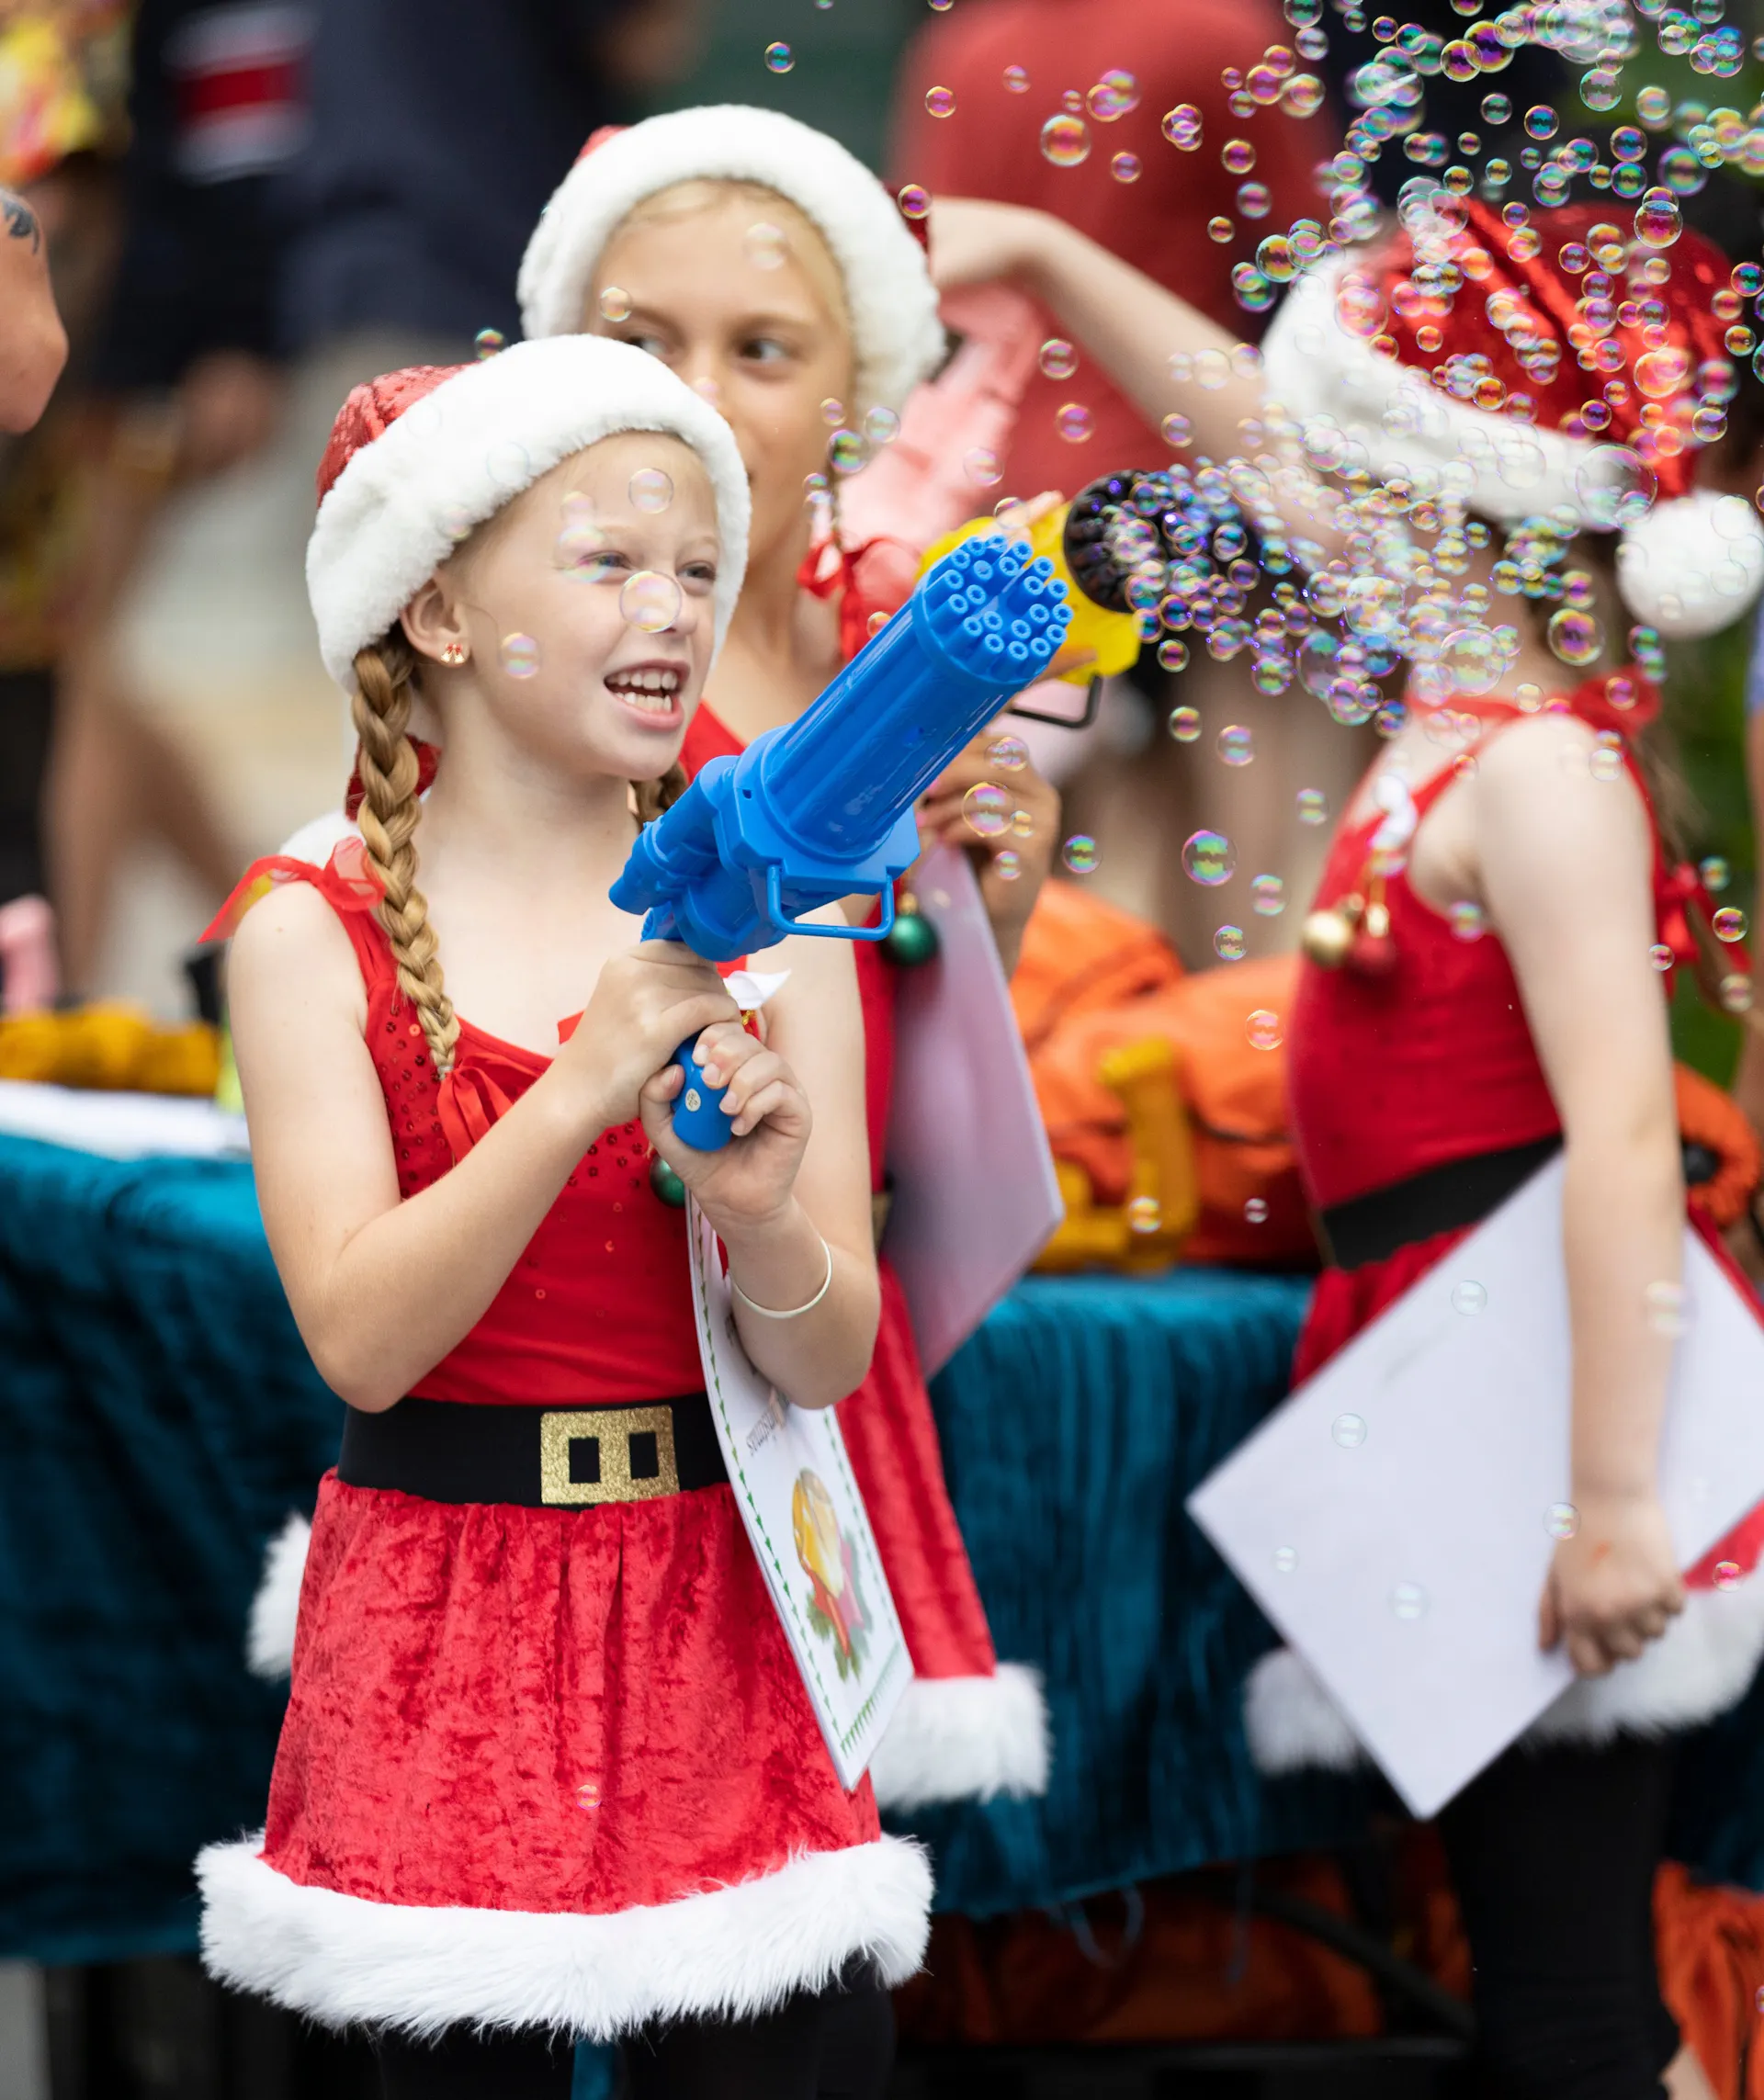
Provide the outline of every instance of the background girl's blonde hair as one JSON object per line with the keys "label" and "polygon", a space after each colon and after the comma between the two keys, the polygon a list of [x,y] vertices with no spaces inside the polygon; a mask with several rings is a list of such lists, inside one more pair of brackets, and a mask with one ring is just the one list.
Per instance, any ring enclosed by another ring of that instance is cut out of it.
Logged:
{"label": "background girl's blonde hair", "polygon": [[[355,656],[356,688],[351,706],[358,740],[357,773],[363,794],[357,819],[368,858],[382,894],[375,914],[391,947],[401,989],[415,1008],[439,1078],[452,1067],[460,1025],[445,987],[436,935],[416,880],[419,864],[413,838],[421,813],[418,756],[408,731],[417,657],[402,633],[395,630]],[[677,761],[661,779],[630,783],[639,823],[650,823],[684,793],[689,781]]]}

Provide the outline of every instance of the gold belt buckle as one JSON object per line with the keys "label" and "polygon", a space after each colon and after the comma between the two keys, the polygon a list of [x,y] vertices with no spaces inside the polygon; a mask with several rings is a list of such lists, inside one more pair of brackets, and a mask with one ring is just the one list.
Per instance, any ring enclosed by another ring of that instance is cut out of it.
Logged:
{"label": "gold belt buckle", "polygon": [[[679,1492],[672,1408],[662,1406],[544,1412],[539,1424],[541,1502],[546,1506],[582,1506],[639,1501]],[[598,1448],[599,1478],[592,1482],[571,1479],[571,1444],[593,1440]],[[653,1476],[633,1476],[631,1462],[631,1439],[643,1434],[654,1435],[659,1470]]]}

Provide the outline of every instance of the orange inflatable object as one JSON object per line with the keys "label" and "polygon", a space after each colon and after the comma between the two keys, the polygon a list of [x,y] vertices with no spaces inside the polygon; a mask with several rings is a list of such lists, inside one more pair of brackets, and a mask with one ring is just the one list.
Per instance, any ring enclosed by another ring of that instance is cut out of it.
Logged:
{"label": "orange inflatable object", "polygon": [[1723,1231],[1738,1221],[1751,1202],[1764,1169],[1764,1153],[1747,1118],[1723,1089],[1681,1064],[1675,1068],[1677,1112],[1681,1138],[1713,1155],[1718,1163],[1714,1176],[1690,1190],[1690,1200]]}
{"label": "orange inflatable object", "polygon": [[1657,1875],[1654,1905],[1657,1953],[1664,1999],[1721,2100],[1764,2100],[1764,2050],[1758,2046],[1760,1991],[1764,1991],[1764,1897],[1730,1886],[1696,1884],[1682,1866],[1668,1862]]}
{"label": "orange inflatable object", "polygon": [[220,1047],[216,1030],[202,1022],[175,1028],[162,1028],[129,1008],[96,1005],[70,1012],[42,1012],[0,1019],[0,1078],[96,1090],[212,1097],[220,1070]]}

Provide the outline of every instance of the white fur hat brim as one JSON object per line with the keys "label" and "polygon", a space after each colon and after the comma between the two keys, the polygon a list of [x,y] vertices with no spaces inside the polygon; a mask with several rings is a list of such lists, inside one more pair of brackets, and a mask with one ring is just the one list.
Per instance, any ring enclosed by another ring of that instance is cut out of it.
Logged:
{"label": "white fur hat brim", "polygon": [[309,593],[326,670],[346,693],[354,690],[356,652],[386,635],[418,590],[471,528],[483,523],[561,461],[605,437],[633,430],[672,434],[689,446],[706,467],[716,500],[721,551],[713,601],[715,645],[720,646],[743,581],[751,524],[746,472],[728,424],[664,365],[632,346],[597,338],[572,336],[514,346],[447,378],[353,455],[322,502],[306,553]]}
{"label": "white fur hat brim", "polygon": [[821,231],[842,274],[851,316],[856,363],[856,413],[877,405],[899,411],[910,391],[941,362],[944,338],[924,254],[877,178],[831,137],[777,112],[741,106],[718,106],[671,111],[616,133],[575,164],[548,204],[528,243],[517,281],[524,327],[528,339],[577,332],[596,264],[610,236],[635,207],[648,197],[691,179],[749,181],[764,186],[790,201]]}
{"label": "white fur hat brim", "polygon": [[[1336,305],[1340,280],[1355,258],[1340,254],[1308,272],[1294,284],[1261,345],[1266,392],[1303,425],[1326,419],[1334,424],[1351,461],[1381,480],[1406,475],[1420,492],[1456,492],[1477,514],[1504,525],[1566,505],[1598,530],[1600,491],[1610,487],[1598,456],[1612,457],[1616,448],[1600,440],[1529,425],[1463,401],[1431,385],[1426,374],[1380,355],[1340,324]],[[1631,613],[1672,638],[1689,638],[1716,631],[1739,617],[1764,587],[1764,529],[1749,502],[1707,491],[1661,502],[1623,529],[1618,548],[1619,588]]]}

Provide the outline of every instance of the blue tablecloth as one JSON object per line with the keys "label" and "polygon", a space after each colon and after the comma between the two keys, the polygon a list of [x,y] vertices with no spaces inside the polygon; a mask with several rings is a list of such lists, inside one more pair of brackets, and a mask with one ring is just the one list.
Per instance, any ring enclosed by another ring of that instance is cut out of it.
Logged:
{"label": "blue tablecloth", "polygon": [[[248,1168],[182,1161],[119,1162],[0,1136],[0,1956],[90,1960],[194,1944],[189,1863],[201,1843],[260,1823],[282,1699],[243,1669],[243,1631],[265,1543],[334,1456],[342,1410],[313,1372],[294,1330],[263,1236]],[[941,1904],[981,1913],[1057,1902],[1214,1859],[1333,1840],[1364,1816],[1368,1788],[1324,1780],[1265,1789],[1249,1767],[1237,1713],[1243,1671],[1271,1639],[1259,1615],[1182,1515],[1183,1497],[1280,1394],[1305,1293],[1298,1281],[1197,1270],[1154,1281],[1031,1279],[1019,1287],[934,1384],[951,1485],[1001,1654],[1045,1670],[1055,1733],[1054,1783],[1046,1801],[922,1812],[912,1823],[935,1849]],[[1737,1878],[1764,1881],[1764,1700],[1758,1696],[1689,1753],[1701,1762],[1683,1853]]]}

